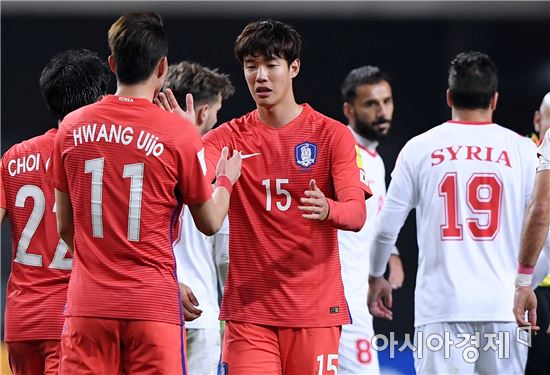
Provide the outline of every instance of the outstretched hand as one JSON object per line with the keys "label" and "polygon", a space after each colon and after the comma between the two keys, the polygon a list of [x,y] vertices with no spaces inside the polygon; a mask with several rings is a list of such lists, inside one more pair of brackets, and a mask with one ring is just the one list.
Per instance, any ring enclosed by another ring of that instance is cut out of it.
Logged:
{"label": "outstretched hand", "polygon": [[303,212],[302,217],[306,219],[323,221],[328,217],[329,211],[329,207],[328,202],[323,192],[318,188],[314,179],[310,179],[309,189],[304,192],[305,197],[301,197],[300,201],[303,205],[297,207]]}
{"label": "outstretched hand", "polygon": [[388,281],[383,276],[374,278],[376,277],[369,276],[369,286],[367,302],[370,313],[374,316],[390,320],[393,320],[393,314],[391,310],[392,306],[392,288]]}
{"label": "outstretched hand", "polygon": [[184,111],[179,105],[171,89],[166,89],[166,93],[162,92],[159,93],[157,98],[154,99],[154,103],[160,108],[166,111],[174,113],[179,115],[179,116],[195,125],[195,120],[194,101],[193,96],[190,92],[186,96],[186,110]]}

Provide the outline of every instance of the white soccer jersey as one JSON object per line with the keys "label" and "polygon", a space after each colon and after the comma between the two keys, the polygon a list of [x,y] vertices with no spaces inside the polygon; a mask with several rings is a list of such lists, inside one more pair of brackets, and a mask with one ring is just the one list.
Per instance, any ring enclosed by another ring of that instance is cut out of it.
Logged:
{"label": "white soccer jersey", "polygon": [[439,322],[484,321],[515,321],[512,311],[514,292],[514,283],[522,222],[532,190],[537,163],[535,146],[532,141],[496,124],[466,124],[449,121],[410,140],[402,150],[398,158],[383,208],[377,220],[375,240],[371,260],[371,274],[376,277],[383,274],[390,251],[410,210],[416,207],[419,255],[415,299],[415,326]]}
{"label": "white soccer jersey", "polygon": [[[186,328],[195,329],[219,329],[220,327],[218,318],[219,314],[218,293],[218,285],[216,261],[216,250],[210,237],[204,235],[197,229],[189,209],[185,205],[180,216],[180,230],[179,239],[173,246],[174,251],[176,258],[178,280],[184,283],[190,287],[199,302],[199,308],[203,311],[201,316],[195,320],[185,323]],[[224,224],[218,233],[222,234],[226,234],[228,230],[227,217]]]}
{"label": "white soccer jersey", "polygon": [[365,260],[368,267],[369,251],[373,239],[375,219],[382,206],[386,192],[385,175],[385,167],[382,159],[376,151],[377,143],[367,140],[359,135],[350,128],[358,143],[364,170],[370,188],[373,194],[366,202],[367,219],[362,229],[358,232],[338,230],[338,237],[342,274],[346,299],[348,303],[353,322],[360,320],[367,320],[372,326],[372,317],[369,313],[366,303],[366,299],[368,287],[368,275],[365,271]]}
{"label": "white soccer jersey", "polygon": [[379,373],[378,358],[370,343],[374,334],[372,317],[368,310],[366,300],[368,289],[368,273],[364,271],[368,268],[369,252],[373,239],[375,224],[375,219],[382,206],[386,191],[385,176],[385,167],[382,159],[376,151],[378,143],[370,141],[362,137],[350,128],[357,141],[366,178],[373,195],[366,201],[367,219],[362,229],[358,232],[338,230],[338,238],[342,277],[345,294],[352,320],[352,324],[343,326],[339,351],[339,371],[343,374],[372,373]]}

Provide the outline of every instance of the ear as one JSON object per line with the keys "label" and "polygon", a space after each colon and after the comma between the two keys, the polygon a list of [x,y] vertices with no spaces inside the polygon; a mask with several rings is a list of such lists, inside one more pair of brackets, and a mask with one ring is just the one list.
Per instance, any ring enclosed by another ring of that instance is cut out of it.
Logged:
{"label": "ear", "polygon": [[167,74],[168,70],[168,63],[166,55],[165,57],[160,58],[157,68],[157,76],[158,78],[162,78]]}
{"label": "ear", "polygon": [[541,115],[539,111],[537,111],[539,110],[535,111],[533,119],[534,128],[537,133],[540,133],[540,129]]}
{"label": "ear", "polygon": [[196,111],[196,127],[200,127],[204,125],[208,117],[209,108],[208,104],[202,104]]}
{"label": "ear", "polygon": [[447,89],[446,94],[446,99],[448,107],[452,108],[453,106],[453,102],[451,96],[450,91],[451,90]]}
{"label": "ear", "polygon": [[499,94],[500,93],[496,92],[495,93],[492,99],[491,98],[490,107],[493,112],[494,111],[496,110]]}
{"label": "ear", "polygon": [[290,73],[291,78],[295,78],[298,74],[300,70],[300,66],[301,64],[300,59],[296,59],[291,63],[289,67]]}
{"label": "ear", "polygon": [[344,102],[343,107],[343,112],[345,116],[348,120],[349,121],[351,120],[353,112],[353,108],[351,104],[347,102]]}
{"label": "ear", "polygon": [[114,55],[110,55],[108,58],[108,64],[111,71],[116,74],[116,63]]}

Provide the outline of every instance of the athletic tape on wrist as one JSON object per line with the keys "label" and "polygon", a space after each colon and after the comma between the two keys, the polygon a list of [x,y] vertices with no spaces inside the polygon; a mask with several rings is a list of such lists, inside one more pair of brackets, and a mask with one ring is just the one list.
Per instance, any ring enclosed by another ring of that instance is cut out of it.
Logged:
{"label": "athletic tape on wrist", "polygon": [[516,287],[529,286],[531,285],[533,276],[532,274],[518,273],[516,275],[515,281],[515,285]]}
{"label": "athletic tape on wrist", "polygon": [[227,176],[223,175],[219,175],[221,176],[217,176],[216,181],[216,187],[222,187],[226,189],[231,195],[232,191],[232,184],[230,180]]}

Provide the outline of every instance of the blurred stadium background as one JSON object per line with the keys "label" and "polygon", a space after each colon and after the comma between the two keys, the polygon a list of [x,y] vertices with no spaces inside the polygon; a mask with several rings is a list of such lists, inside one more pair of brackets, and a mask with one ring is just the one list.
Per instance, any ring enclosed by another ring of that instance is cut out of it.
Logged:
{"label": "blurred stadium background", "polygon": [[[232,53],[234,39],[249,20],[274,17],[294,25],[303,37],[302,70],[295,82],[295,92],[298,102],[308,102],[316,109],[343,122],[340,88],[343,79],[349,70],[364,64],[378,65],[391,76],[396,109],[390,138],[382,143],[379,150],[386,163],[388,179],[399,151],[408,139],[448,119],[450,114],[445,101],[446,79],[449,62],[457,53],[467,50],[479,50],[492,56],[499,68],[500,96],[495,121],[522,134],[532,133],[532,116],[544,94],[550,90],[550,1],[485,2],[349,1],[193,1],[150,2],[142,1],[66,1],[1,1],[1,153],[14,144],[56,126],[55,119],[50,116],[41,98],[38,80],[42,68],[55,53],[68,49],[85,48],[96,51],[106,60],[108,54],[107,29],[119,15],[130,10],[154,9],[163,17],[170,40],[169,61],[192,60],[230,74],[237,94],[226,101],[218,117],[221,122],[250,111],[254,106],[242,77],[242,70]],[[405,334],[413,332],[413,295],[417,255],[414,218],[410,216],[398,243],[405,266],[406,278],[404,286],[394,294],[394,322],[375,322],[377,333],[395,332],[396,339],[402,340]],[[11,249],[8,225],[3,225],[1,238],[2,336],[5,285],[9,276]],[[404,356],[398,361],[392,361],[394,370],[384,373],[411,373],[412,357]],[[2,353],[2,371],[10,374],[6,359]],[[111,87],[114,93],[114,75]]]}

